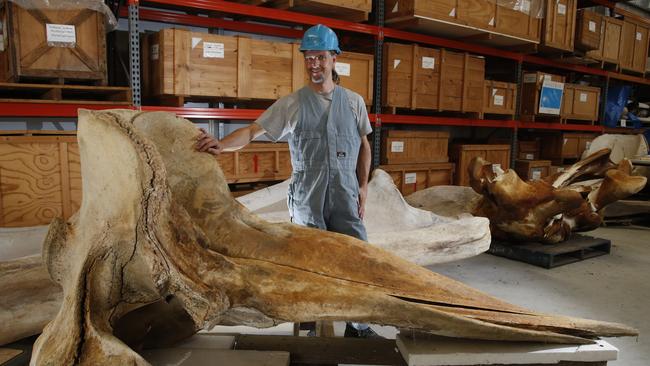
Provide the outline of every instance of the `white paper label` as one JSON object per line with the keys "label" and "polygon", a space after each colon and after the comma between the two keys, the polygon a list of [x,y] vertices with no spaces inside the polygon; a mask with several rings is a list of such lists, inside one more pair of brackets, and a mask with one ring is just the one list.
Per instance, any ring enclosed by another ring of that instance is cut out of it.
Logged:
{"label": "white paper label", "polygon": [[638,41],[642,41],[642,33],[638,32],[636,32],[636,40]]}
{"label": "white paper label", "polygon": [[393,63],[393,67],[394,69],[397,68],[401,61],[400,59],[395,59]]}
{"label": "white paper label", "polygon": [[159,58],[159,44],[153,44],[151,47],[151,52],[150,54],[151,60],[158,60]]}
{"label": "white paper label", "polygon": [[335,69],[337,73],[341,76],[350,76],[351,74],[351,66],[349,63],[337,62],[335,65]]}
{"label": "white paper label", "polygon": [[54,24],[46,24],[46,34],[47,42],[72,44],[76,44],[76,34],[74,25]]}
{"label": "white paper label", "polygon": [[566,139],[565,137],[563,140],[563,145],[566,145],[568,141],[567,137]]}
{"label": "white paper label", "polygon": [[495,20],[493,16],[487,25],[494,26],[495,22]]}
{"label": "white paper label", "polygon": [[565,4],[560,4],[562,3],[558,4],[557,9],[558,14],[562,15],[566,15],[566,11],[567,9]]}
{"label": "white paper label", "polygon": [[492,164],[492,172],[496,174],[498,174],[502,169],[501,170],[501,165],[499,164]]}
{"label": "white paper label", "polygon": [[524,78],[523,79],[524,83],[534,83],[537,81],[536,76],[536,74],[524,74]]}
{"label": "white paper label", "polygon": [[417,183],[417,174],[415,173],[406,173],[405,176],[405,184],[413,184]]}
{"label": "white paper label", "polygon": [[581,92],[579,96],[580,103],[581,102],[587,102],[587,94]]}
{"label": "white paper label", "polygon": [[492,96],[495,96],[498,91],[498,89],[494,88],[492,90]]}
{"label": "white paper label", "polygon": [[552,81],[552,76],[547,74],[544,74],[543,76],[543,80],[545,81],[549,80],[547,81]]}
{"label": "white paper label", "polygon": [[224,58],[224,43],[203,42],[203,57],[206,58]]}
{"label": "white paper label", "polygon": [[500,95],[494,95],[494,105],[497,106],[503,106],[504,104],[504,96]]}
{"label": "white paper label", "polygon": [[541,179],[541,177],[542,171],[539,169],[533,169],[532,172],[532,180],[537,180]]}
{"label": "white paper label", "polygon": [[404,142],[402,141],[392,141],[391,146],[391,152],[397,152],[402,153],[404,150]]}
{"label": "white paper label", "polygon": [[396,2],[394,8],[392,9],[392,13],[394,13],[398,12],[398,8],[399,2]]}
{"label": "white paper label", "polygon": [[425,69],[434,69],[435,67],[435,58],[431,57],[422,57],[422,68]]}
{"label": "white paper label", "polygon": [[521,5],[521,12],[528,14],[530,13],[531,3],[531,1],[529,0],[522,0]]}
{"label": "white paper label", "polygon": [[588,24],[588,28],[590,32],[596,32],[596,23],[593,21],[589,21]]}
{"label": "white paper label", "polygon": [[627,127],[627,120],[621,119],[620,122],[620,126],[623,127]]}
{"label": "white paper label", "polygon": [[449,14],[450,17],[455,17],[456,13],[456,9],[454,7]]}
{"label": "white paper label", "polygon": [[527,153],[529,154],[525,154],[525,159],[528,160],[533,160],[534,158],[534,154],[533,154]]}
{"label": "white paper label", "polygon": [[191,47],[192,49],[196,48],[196,47],[202,40],[202,38],[198,37],[192,37],[191,42]]}

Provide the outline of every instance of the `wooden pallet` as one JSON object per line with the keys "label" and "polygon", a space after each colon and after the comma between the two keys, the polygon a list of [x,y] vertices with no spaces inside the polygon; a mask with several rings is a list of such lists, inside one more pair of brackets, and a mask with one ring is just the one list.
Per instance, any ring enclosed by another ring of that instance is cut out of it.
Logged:
{"label": "wooden pallet", "polygon": [[520,261],[549,269],[563,265],[611,253],[611,241],[606,239],[596,238],[584,235],[575,234],[569,239],[561,243],[555,244],[544,244],[536,242],[524,242],[522,243],[493,240],[488,251],[490,254]]}
{"label": "wooden pallet", "polygon": [[131,89],[126,87],[87,86],[81,85],[39,84],[11,83],[0,83],[0,101],[7,102],[61,103],[81,103],[104,104],[122,104],[127,105],[131,104]]}

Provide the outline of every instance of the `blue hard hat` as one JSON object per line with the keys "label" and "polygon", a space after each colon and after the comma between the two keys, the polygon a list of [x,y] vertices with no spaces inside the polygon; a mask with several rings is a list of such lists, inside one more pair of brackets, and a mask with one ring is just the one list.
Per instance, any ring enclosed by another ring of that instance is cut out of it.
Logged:
{"label": "blue hard hat", "polygon": [[337,54],[341,53],[339,46],[337,37],[333,30],[326,26],[321,24],[310,27],[306,32],[305,32],[301,42],[300,51],[333,51]]}

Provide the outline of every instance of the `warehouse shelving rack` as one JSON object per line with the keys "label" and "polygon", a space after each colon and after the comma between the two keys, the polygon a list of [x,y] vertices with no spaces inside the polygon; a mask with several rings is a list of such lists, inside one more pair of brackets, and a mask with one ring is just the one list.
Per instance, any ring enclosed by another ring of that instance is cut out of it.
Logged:
{"label": "warehouse shelving rack", "polygon": [[[131,76],[133,92],[133,108],[145,110],[161,110],[173,112],[183,117],[197,119],[232,120],[253,120],[261,114],[262,110],[250,109],[190,108],[176,107],[141,106],[138,24],[141,20],[224,29],[241,32],[270,35],[288,38],[299,38],[303,35],[301,30],[279,26],[180,13],[169,9],[181,10],[198,13],[215,13],[249,17],[253,19],[307,26],[322,23],[334,29],[362,34],[373,37],[375,42],[375,77],[374,104],[370,116],[377,132],[374,136],[376,147],[379,141],[382,125],[428,125],[503,128],[513,130],[513,147],[516,146],[517,130],[522,129],[537,129],[567,131],[588,131],[601,133],[605,131],[605,126],[533,122],[494,120],[482,120],[460,118],[381,114],[381,50],[384,40],[390,39],[458,50],[480,55],[510,60],[516,63],[516,72],[519,95],[523,66],[531,65],[602,77],[605,85],[602,94],[605,98],[610,79],[619,80],[640,85],[650,86],[650,79],[580,65],[565,63],[538,56],[530,55],[439,37],[404,31],[383,26],[383,0],[375,0],[374,9],[377,20],[375,24],[362,24],[289,11],[236,3],[219,0],[149,0],[141,3],[137,0],[128,0],[128,9],[122,9],[120,16],[129,18],[131,57]],[[124,106],[84,104],[65,104],[0,102],[0,117],[76,117],[76,108],[104,109]],[[623,15],[630,15],[625,11],[614,7],[616,3],[608,0],[590,0],[591,4],[606,6]],[[372,161],[378,165],[378,148]]]}

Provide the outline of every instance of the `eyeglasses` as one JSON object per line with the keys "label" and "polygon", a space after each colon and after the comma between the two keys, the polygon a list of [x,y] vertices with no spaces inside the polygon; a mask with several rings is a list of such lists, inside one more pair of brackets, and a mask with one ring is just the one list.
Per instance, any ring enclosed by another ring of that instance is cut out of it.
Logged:
{"label": "eyeglasses", "polygon": [[317,60],[319,64],[322,64],[327,58],[327,56],[325,55],[316,55],[314,56],[305,56],[305,62],[309,64],[313,64],[316,63]]}

